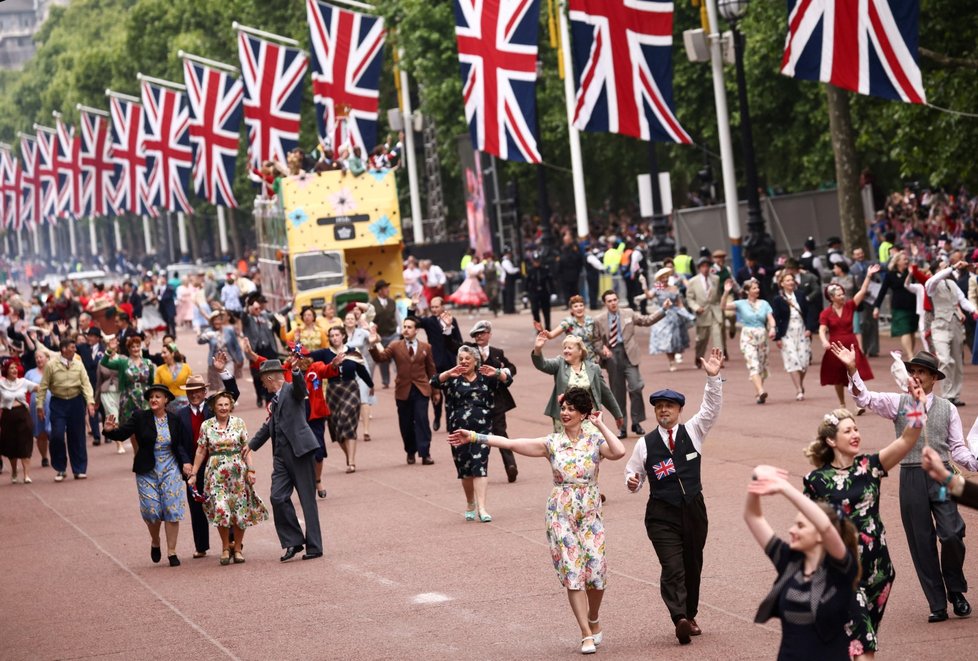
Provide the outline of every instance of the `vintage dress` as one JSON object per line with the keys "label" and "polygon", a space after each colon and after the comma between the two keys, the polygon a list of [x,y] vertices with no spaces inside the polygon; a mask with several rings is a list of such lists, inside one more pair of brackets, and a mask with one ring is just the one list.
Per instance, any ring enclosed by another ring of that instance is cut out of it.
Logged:
{"label": "vintage dress", "polygon": [[[494,377],[489,377],[476,373],[476,378],[470,382],[464,376],[452,377],[443,383],[439,383],[437,374],[432,377],[431,384],[444,392],[447,415],[447,431],[452,432],[458,429],[464,429],[483,434],[491,434],[494,394],[497,389],[508,386],[509,382],[505,383]],[[486,477],[489,452],[489,447],[480,443],[468,443],[451,448],[459,479],[473,477]]]}
{"label": "vintage dress", "polygon": [[119,423],[123,423],[131,417],[136,411],[147,409],[148,405],[143,393],[146,388],[154,383],[155,367],[147,358],[132,360],[123,356],[111,356],[107,354],[102,360],[101,365],[116,370],[119,375],[119,392],[120,396],[119,409]]}
{"label": "vintage dress", "polygon": [[671,300],[672,306],[665,313],[664,318],[650,328],[649,355],[681,353],[690,346],[690,342],[688,329],[690,323],[696,319],[682,304],[682,300],[678,291],[671,291],[667,289],[657,289],[652,300],[660,309],[666,300]]}
{"label": "vintage dress", "polygon": [[767,301],[759,299],[756,305],[752,305],[748,299],[743,299],[733,302],[736,308],[737,320],[742,326],[740,337],[740,348],[745,360],[750,376],[758,375],[763,379],[767,379],[769,354],[767,320],[768,315],[773,315],[773,310]]}
{"label": "vintage dress", "polygon": [[[853,331],[853,317],[856,307],[855,301],[847,300],[843,305],[841,314],[837,314],[831,305],[822,311],[819,318],[819,324],[827,327],[830,342],[839,342],[848,347],[853,347],[856,353],[857,370],[864,381],[870,380],[874,378],[868,361],[862,351]],[[826,350],[822,359],[820,371],[820,379],[821,385],[847,385],[849,380],[847,368],[835,355],[831,350]]]}
{"label": "vintage dress", "polygon": [[184,518],[185,492],[185,483],[182,478],[177,460],[175,456],[167,416],[161,418],[153,416],[156,425],[157,439],[154,447],[155,465],[148,473],[137,473],[136,480],[140,506],[140,512],[143,519],[151,522],[155,521],[176,522]]}
{"label": "vintage dress", "polygon": [[268,519],[268,513],[264,504],[246,478],[247,466],[241,454],[248,441],[247,430],[243,419],[230,415],[226,429],[220,429],[216,417],[205,420],[201,425],[198,446],[206,448],[208,455],[204,480],[204,491],[208,498],[202,505],[210,524],[221,527],[249,527]]}

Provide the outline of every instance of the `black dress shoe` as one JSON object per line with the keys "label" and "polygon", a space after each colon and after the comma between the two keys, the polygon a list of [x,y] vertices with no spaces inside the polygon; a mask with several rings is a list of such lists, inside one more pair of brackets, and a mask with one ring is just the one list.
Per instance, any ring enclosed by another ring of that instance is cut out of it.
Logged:
{"label": "black dress shoe", "polygon": [[631,430],[633,433],[639,436],[644,436],[646,432],[644,430],[640,424],[636,423],[632,425]]}
{"label": "black dress shoe", "polygon": [[41,465],[43,467],[49,467],[50,465],[49,459],[45,457],[46,458],[42,458]]}
{"label": "black dress shoe", "polygon": [[304,560],[315,559],[319,558],[323,556],[323,552],[310,552],[312,553],[307,553],[303,555],[301,559]]}
{"label": "black dress shoe", "polygon": [[691,640],[692,630],[691,622],[685,618],[680,618],[676,623],[675,634],[680,644],[683,645],[689,644]]}
{"label": "black dress shoe", "polygon": [[423,457],[422,460],[422,465],[432,465],[435,463],[434,460],[429,457]]}
{"label": "black dress shoe", "polygon": [[433,422],[432,427],[434,432],[435,431],[439,431],[441,424],[441,420],[436,418]]}
{"label": "black dress shoe", "polygon": [[181,565],[181,562],[176,554],[168,556],[169,565],[172,567],[176,567]]}
{"label": "black dress shoe", "polygon": [[280,561],[285,562],[292,559],[294,556],[303,550],[303,545],[298,545],[296,546],[290,546],[285,549],[285,553],[281,556]]}
{"label": "black dress shoe", "polygon": [[971,614],[972,610],[970,604],[965,597],[963,593],[957,592],[949,592],[948,595],[949,600],[952,604],[954,614],[959,617],[965,617]]}
{"label": "black dress shoe", "polygon": [[408,454],[407,457],[407,464],[412,465],[416,463],[416,459],[414,454]]}
{"label": "black dress shoe", "polygon": [[97,446],[96,447],[101,445],[101,441],[99,439],[95,439],[94,441],[93,439],[93,446]]}
{"label": "black dress shoe", "polygon": [[627,438],[627,432],[625,428],[621,428],[618,434],[618,438],[623,440],[623,439]]}
{"label": "black dress shoe", "polygon": [[928,623],[934,623],[946,621],[948,618],[947,608],[933,611],[929,614],[928,619]]}
{"label": "black dress shoe", "polygon": [[512,483],[516,481],[518,474],[518,467],[514,464],[505,466],[505,469],[509,483]]}
{"label": "black dress shoe", "polygon": [[702,630],[697,624],[695,619],[690,619],[691,629],[691,636],[697,636],[702,635]]}
{"label": "black dress shoe", "polygon": [[151,547],[151,559],[153,563],[159,563],[162,556],[160,547]]}

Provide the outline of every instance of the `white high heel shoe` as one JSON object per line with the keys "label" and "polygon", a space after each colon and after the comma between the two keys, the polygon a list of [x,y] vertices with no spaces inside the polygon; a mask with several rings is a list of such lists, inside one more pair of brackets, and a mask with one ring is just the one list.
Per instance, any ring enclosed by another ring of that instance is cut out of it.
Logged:
{"label": "white high heel shoe", "polygon": [[[594,642],[595,646],[601,646],[603,639],[603,631],[592,635]],[[593,621],[589,619],[588,621],[590,625],[594,625],[599,624],[599,620],[593,620]]]}
{"label": "white high heel shoe", "polygon": [[594,640],[594,636],[586,636],[581,641],[581,648],[580,650],[582,654],[594,654],[596,651],[596,645]]}

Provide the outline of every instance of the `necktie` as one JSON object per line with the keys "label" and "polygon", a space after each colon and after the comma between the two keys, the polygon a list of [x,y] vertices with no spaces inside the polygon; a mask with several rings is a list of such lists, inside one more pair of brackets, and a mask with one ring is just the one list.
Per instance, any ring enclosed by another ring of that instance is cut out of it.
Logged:
{"label": "necktie", "polygon": [[673,431],[670,427],[668,430],[668,443],[670,452],[674,452],[675,448],[675,444],[673,435]]}
{"label": "necktie", "polygon": [[413,359],[414,355],[414,350],[413,343],[409,343],[408,346],[408,352],[409,358]]}
{"label": "necktie", "polygon": [[709,295],[710,294],[711,288],[710,280],[708,275],[703,275],[704,281],[704,287],[707,295]]}
{"label": "necktie", "polygon": [[609,327],[609,344],[611,348],[617,347],[618,341],[619,329],[618,316],[617,314],[611,316]]}

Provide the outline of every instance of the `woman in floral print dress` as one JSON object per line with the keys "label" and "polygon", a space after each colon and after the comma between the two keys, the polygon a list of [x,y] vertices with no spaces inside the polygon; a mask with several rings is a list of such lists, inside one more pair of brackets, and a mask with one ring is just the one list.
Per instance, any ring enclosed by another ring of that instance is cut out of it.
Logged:
{"label": "woman in floral print dress", "polygon": [[[601,412],[592,413],[594,406],[590,392],[583,388],[569,388],[560,399],[560,420],[564,429],[542,438],[514,439],[462,429],[454,430],[448,441],[455,447],[467,444],[480,444],[508,449],[526,456],[549,458],[553,471],[554,486],[548,501],[546,520],[548,540],[555,569],[562,584],[567,590],[573,613],[581,631],[581,653],[593,653],[602,640],[603,634],[599,621],[599,611],[606,583],[605,539],[597,480],[599,462],[603,459],[618,460],[624,456],[625,448],[613,430],[604,421]],[[582,430],[582,424],[586,419],[594,424]]]}
{"label": "woman in floral print dress", "polygon": [[[241,551],[244,533],[244,529],[266,520],[268,516],[267,509],[254,490],[255,476],[251,455],[246,460],[241,454],[249,439],[244,420],[231,414],[235,401],[229,392],[220,392],[210,398],[209,403],[216,416],[205,421],[201,424],[197,450],[191,475],[196,475],[202,463],[207,460],[204,483],[204,493],[206,497],[203,508],[208,520],[218,528],[223,547],[219,564],[242,563],[246,560]],[[229,530],[234,527],[234,544],[229,544]]]}
{"label": "woman in floral print dress", "polygon": [[[457,351],[457,366],[433,376],[430,383],[435,387],[442,390],[445,397],[447,416],[447,430],[451,432],[462,428],[486,435],[491,430],[492,422],[493,393],[500,387],[508,387],[512,381],[507,371],[481,364],[481,357],[477,348],[462,345]],[[462,483],[467,502],[465,521],[473,521],[478,516],[483,523],[491,522],[492,516],[485,510],[489,449],[484,443],[457,445],[451,449],[459,477]]]}
{"label": "woman in floral print dress", "polygon": [[[861,571],[860,580],[847,629],[850,639],[850,656],[857,659],[870,659],[874,657],[878,644],[878,631],[895,574],[886,543],[884,527],[879,514],[879,498],[881,481],[912,449],[920,436],[921,428],[908,426],[900,437],[876,454],[859,454],[861,438],[852,413],[845,409],[837,409],[824,416],[819,426],[817,438],[806,450],[806,455],[817,468],[804,477],[804,493],[812,499],[829,502],[851,520],[858,530]],[[910,393],[921,403],[917,406],[922,413],[926,394],[914,383]],[[845,364],[850,357],[855,365],[855,355],[848,348],[836,354]]]}
{"label": "woman in floral print dress", "polygon": [[143,395],[144,390],[154,383],[155,375],[155,366],[142,354],[143,340],[138,336],[130,336],[125,343],[128,356],[117,355],[119,341],[115,339],[109,342],[106,353],[101,362],[104,367],[115,370],[119,375],[119,421],[123,424],[138,411],[149,407]]}

